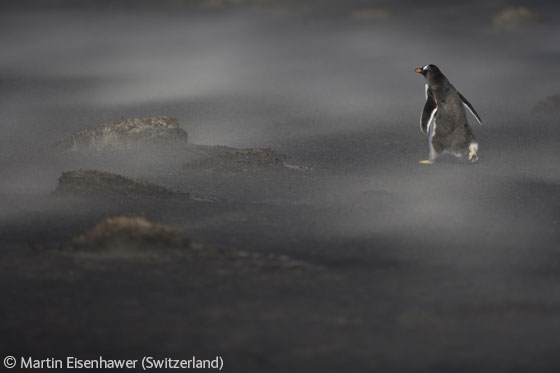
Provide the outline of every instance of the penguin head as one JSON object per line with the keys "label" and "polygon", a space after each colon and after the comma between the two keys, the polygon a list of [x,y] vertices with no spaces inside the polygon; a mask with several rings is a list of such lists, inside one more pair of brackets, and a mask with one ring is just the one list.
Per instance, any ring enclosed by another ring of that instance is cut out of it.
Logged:
{"label": "penguin head", "polygon": [[447,78],[443,74],[438,67],[432,64],[429,64],[421,68],[416,68],[415,71],[423,75],[426,79],[427,84],[434,89],[439,86],[447,83]]}
{"label": "penguin head", "polygon": [[419,73],[426,77],[426,79],[434,78],[439,76],[443,74],[441,72],[439,69],[436,65],[430,64],[428,64],[423,67],[417,68],[416,67],[415,72]]}

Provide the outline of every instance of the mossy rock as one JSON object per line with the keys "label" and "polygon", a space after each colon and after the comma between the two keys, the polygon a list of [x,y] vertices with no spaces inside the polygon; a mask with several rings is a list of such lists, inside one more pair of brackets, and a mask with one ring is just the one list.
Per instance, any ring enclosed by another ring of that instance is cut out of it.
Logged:
{"label": "mossy rock", "polygon": [[101,220],[88,229],[72,237],[69,242],[58,247],[63,252],[75,254],[87,258],[149,258],[180,257],[194,259],[198,258],[217,261],[225,265],[232,265],[236,268],[270,269],[274,268],[285,269],[302,269],[308,267],[305,263],[280,255],[254,253],[228,248],[217,248],[200,241],[183,238],[181,234],[174,228],[167,225],[154,222],[144,217],[134,216],[112,216]]}
{"label": "mossy rock", "polygon": [[96,251],[126,249],[154,249],[169,248],[176,249],[189,247],[189,241],[182,238],[175,229],[169,226],[153,222],[144,217],[115,216],[101,220],[92,227],[80,234],[74,236],[71,241],[66,247],[76,251]]}
{"label": "mossy rock", "polygon": [[97,255],[101,257],[140,257],[144,256],[155,257],[177,254],[187,255],[210,256],[214,257],[228,253],[228,249],[217,249],[202,242],[183,238],[175,228],[167,225],[154,222],[142,216],[112,216],[101,220],[81,233],[73,236],[71,240],[60,247],[63,252],[82,254],[90,257]]}
{"label": "mossy rock", "polygon": [[61,151],[74,152],[90,152],[141,150],[147,147],[152,148],[171,146],[184,146],[188,144],[188,135],[180,126],[175,118],[164,116],[156,116],[147,118],[135,118],[123,119],[117,122],[106,123],[82,129],[55,144],[55,148]]}

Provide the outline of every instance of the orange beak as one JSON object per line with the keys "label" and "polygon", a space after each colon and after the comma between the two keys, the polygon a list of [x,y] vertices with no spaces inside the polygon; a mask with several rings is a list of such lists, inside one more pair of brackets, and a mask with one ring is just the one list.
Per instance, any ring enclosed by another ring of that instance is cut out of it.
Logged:
{"label": "orange beak", "polygon": [[416,67],[415,72],[420,73],[424,70],[421,68],[417,68]]}

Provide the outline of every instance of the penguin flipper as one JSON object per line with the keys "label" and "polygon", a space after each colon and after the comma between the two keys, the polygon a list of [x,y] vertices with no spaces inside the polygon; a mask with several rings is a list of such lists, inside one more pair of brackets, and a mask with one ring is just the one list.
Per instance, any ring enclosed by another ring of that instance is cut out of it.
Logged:
{"label": "penguin flipper", "polygon": [[473,115],[480,125],[482,125],[482,122],[480,117],[472,105],[462,94],[458,92],[460,98],[464,105],[471,113]]}
{"label": "penguin flipper", "polygon": [[428,134],[430,124],[435,116],[437,109],[437,105],[432,93],[430,89],[426,89],[426,100],[421,117],[420,124],[421,129],[423,133]]}

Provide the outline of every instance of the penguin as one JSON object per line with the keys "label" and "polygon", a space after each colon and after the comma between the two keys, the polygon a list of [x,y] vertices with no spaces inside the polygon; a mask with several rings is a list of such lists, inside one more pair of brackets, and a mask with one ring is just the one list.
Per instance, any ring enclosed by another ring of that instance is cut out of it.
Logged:
{"label": "penguin", "polygon": [[427,160],[420,161],[421,164],[432,164],[439,154],[446,152],[456,156],[457,158],[474,163],[478,161],[478,143],[468,122],[465,109],[469,111],[482,126],[482,120],[470,102],[459,92],[455,88],[437,66],[429,64],[420,68],[416,68],[415,72],[422,74],[426,80],[425,91],[426,101],[421,115],[420,124],[422,132],[428,135],[429,143],[429,156]]}

